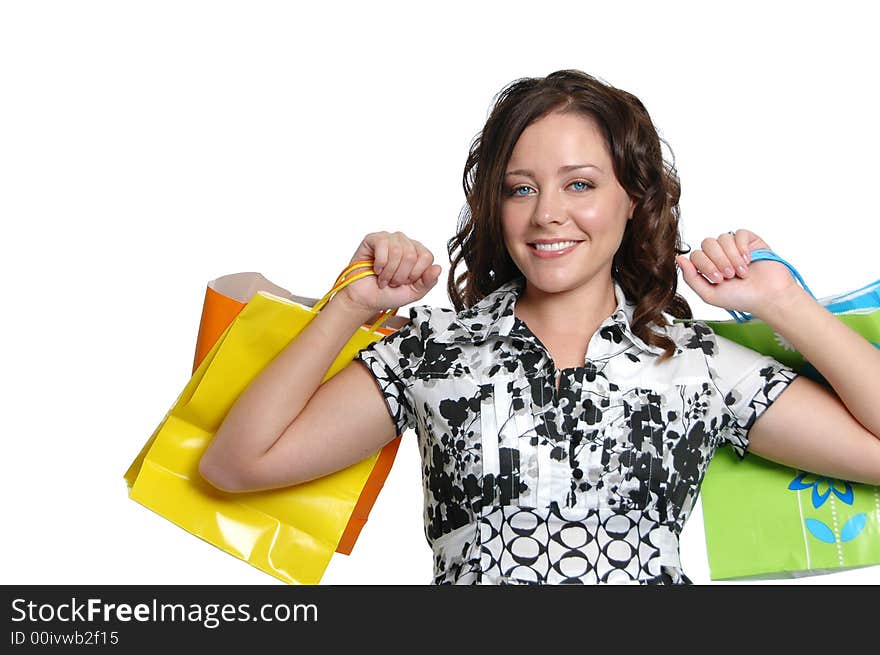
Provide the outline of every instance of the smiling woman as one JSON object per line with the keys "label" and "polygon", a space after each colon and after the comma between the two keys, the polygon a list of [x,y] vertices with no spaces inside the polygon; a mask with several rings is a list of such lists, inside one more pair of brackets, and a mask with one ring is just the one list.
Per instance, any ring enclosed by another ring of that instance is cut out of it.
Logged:
{"label": "smiling woman", "polygon": [[[434,554],[434,584],[689,584],[679,557],[679,536],[696,503],[703,477],[717,448],[731,446],[742,455],[748,450],[822,474],[846,472],[855,480],[880,480],[880,415],[860,379],[880,377],[880,353],[840,326],[815,302],[793,293],[787,268],[771,261],[749,266],[748,253],[768,245],[747,229],[705,240],[689,260],[682,256],[678,222],[679,184],[673,167],[662,160],[659,137],[641,101],[578,70],[512,82],[502,93],[468,156],[464,177],[467,208],[449,247],[448,287],[455,309],[413,306],[408,324],[358,352],[355,362],[322,384],[320,380],[352,332],[380,310],[419,301],[439,279],[439,269],[425,246],[399,232],[367,234],[351,260],[372,259],[375,274],[347,285],[249,387],[230,412],[201,463],[201,472],[216,484],[237,490],[278,487],[319,477],[354,462],[410,429],[416,429],[422,465],[425,534]],[[709,303],[756,314],[808,355],[853,411],[786,365],[715,334],[704,322],[674,323],[668,317],[691,318],[689,304],[677,293],[676,255],[686,282]],[[830,334],[837,350],[829,357],[822,334]]]}
{"label": "smiling woman", "polygon": [[[566,330],[581,335],[583,344],[616,305],[611,276],[612,260],[620,245],[627,222],[632,219],[634,203],[616,179],[604,137],[594,119],[577,113],[552,112],[529,125],[519,138],[510,158],[510,170],[505,176],[505,183],[513,186],[513,191],[505,194],[501,208],[501,221],[506,249],[517,268],[530,282],[517,304],[517,315],[545,335],[554,325],[567,325]],[[566,165],[554,170],[556,161],[584,156],[600,165]],[[536,172],[519,167],[521,162],[532,162]],[[541,306],[540,316],[529,310]]]}
{"label": "smiling woman", "polygon": [[[473,304],[504,283],[524,273],[530,283],[517,307],[525,318],[538,295],[547,302],[541,316],[530,315],[536,327],[562,325],[586,338],[614,308],[611,272],[636,305],[633,330],[644,342],[663,347],[668,358],[675,346],[648,326],[666,326],[664,312],[678,318],[692,318],[687,302],[676,293],[677,277],[674,256],[684,252],[678,229],[680,185],[673,165],[663,161],[660,139],[645,108],[636,97],[576,70],[561,70],[542,78],[526,78],[512,82],[500,92],[482,133],[474,139],[464,171],[464,191],[468,202],[456,235],[447,244],[452,265],[446,286],[456,310]],[[455,270],[464,263],[466,270],[456,278]]]}

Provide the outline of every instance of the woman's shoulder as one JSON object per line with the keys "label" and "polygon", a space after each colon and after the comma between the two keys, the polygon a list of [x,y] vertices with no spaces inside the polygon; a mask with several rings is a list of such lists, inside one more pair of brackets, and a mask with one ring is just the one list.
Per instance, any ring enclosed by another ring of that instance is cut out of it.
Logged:
{"label": "woman's shoulder", "polygon": [[713,355],[717,350],[717,340],[718,336],[712,328],[703,320],[689,319],[672,319],[665,329],[666,336],[671,339],[679,351],[694,350],[700,350],[706,355]]}
{"label": "woman's shoulder", "polygon": [[455,310],[448,307],[435,307],[432,305],[413,305],[409,310],[409,319],[412,324],[420,326],[425,325],[432,329],[440,327],[448,327],[457,317]]}
{"label": "woman's shoulder", "polygon": [[420,335],[426,341],[448,333],[450,330],[454,330],[458,319],[458,314],[452,308],[438,307],[425,304],[421,305],[415,305],[409,308],[409,320],[408,329]]}
{"label": "woman's shoulder", "polygon": [[411,306],[408,311],[411,320],[418,323],[443,321],[446,316],[454,318],[456,315],[454,310],[450,308],[433,306],[431,305],[424,304]]}
{"label": "woman's shoulder", "polygon": [[703,320],[688,319],[684,321],[677,321],[668,327],[667,333],[680,348],[700,351],[716,366],[722,364],[733,369],[741,367],[749,368],[756,360],[772,360],[756,350],[731,339],[720,334],[707,322]]}

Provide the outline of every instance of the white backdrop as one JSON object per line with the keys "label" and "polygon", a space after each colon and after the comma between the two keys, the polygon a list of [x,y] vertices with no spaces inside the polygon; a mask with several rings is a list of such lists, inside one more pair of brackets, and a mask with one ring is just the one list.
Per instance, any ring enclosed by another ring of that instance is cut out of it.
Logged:
{"label": "white backdrop", "polygon": [[[691,246],[730,229],[749,227],[798,268],[819,297],[856,288],[876,278],[877,89],[875,24],[861,3],[737,3],[727,12],[710,3],[505,2],[381,3],[191,2],[5,2],[0,10],[0,206],[5,304],[2,323],[2,527],[0,579],[4,583],[67,583],[284,584],[187,533],[128,498],[122,474],[188,379],[206,281],[227,273],[255,270],[300,295],[322,296],[367,231],[401,230],[428,245],[444,268],[440,282],[422,302],[446,307],[447,244],[463,201],[461,177],[469,143],[486,119],[494,94],[514,78],[579,67],[639,96],[674,151],[682,183],[682,229]],[[323,583],[427,584],[431,577],[431,554],[422,529],[422,495],[415,435],[410,432],[352,556],[334,555]],[[684,571],[697,583],[710,583],[699,507],[682,533]],[[785,584],[880,583],[880,567],[790,581]],[[700,318],[728,318],[724,311],[706,305],[682,283],[684,294]]]}

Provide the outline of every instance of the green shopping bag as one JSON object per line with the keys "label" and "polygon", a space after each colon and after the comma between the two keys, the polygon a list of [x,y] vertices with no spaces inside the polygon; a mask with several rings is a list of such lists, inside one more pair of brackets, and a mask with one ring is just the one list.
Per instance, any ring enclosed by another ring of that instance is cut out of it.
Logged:
{"label": "green shopping bag", "polygon": [[[743,579],[776,579],[806,576],[880,564],[880,487],[823,477],[794,469],[757,457],[740,460],[730,448],[723,448],[715,453],[702,484],[700,493],[711,579],[716,580]],[[717,334],[776,359],[817,382],[831,388],[818,371],[783,338],[762,321],[730,311],[736,321],[704,321]],[[858,291],[818,300],[841,321],[880,348],[880,284],[879,280]],[[799,274],[786,262],[770,251],[760,250],[752,253],[752,260],[771,259],[785,264],[808,291]]]}

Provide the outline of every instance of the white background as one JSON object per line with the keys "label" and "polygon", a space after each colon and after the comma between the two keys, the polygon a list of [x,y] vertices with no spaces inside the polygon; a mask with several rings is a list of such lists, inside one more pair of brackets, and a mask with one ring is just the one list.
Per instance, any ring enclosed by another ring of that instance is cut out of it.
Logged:
{"label": "white background", "polygon": [[[445,292],[446,249],[463,202],[461,176],[470,141],[486,119],[494,95],[512,79],[579,67],[639,96],[674,152],[682,183],[682,231],[691,246],[730,229],[750,228],[799,269],[819,297],[856,288],[876,279],[877,63],[880,57],[868,3],[736,3],[724,11],[714,3],[502,2],[381,3],[163,2],[5,2],[0,10],[0,215],[2,219],[2,441],[0,579],[3,583],[69,583],[284,584],[187,533],[128,498],[122,475],[189,378],[206,281],[226,273],[254,270],[298,294],[321,297],[367,231],[401,230],[428,245],[444,268],[440,283],[421,302],[451,307]],[[324,583],[427,584],[431,577],[431,554],[423,533],[420,470],[414,432],[409,434],[352,556],[333,556]],[[682,533],[684,571],[697,583],[710,583],[699,507]],[[787,582],[791,584],[880,583],[880,567]],[[682,291],[699,318],[727,318],[725,311],[706,305],[682,282]]]}

